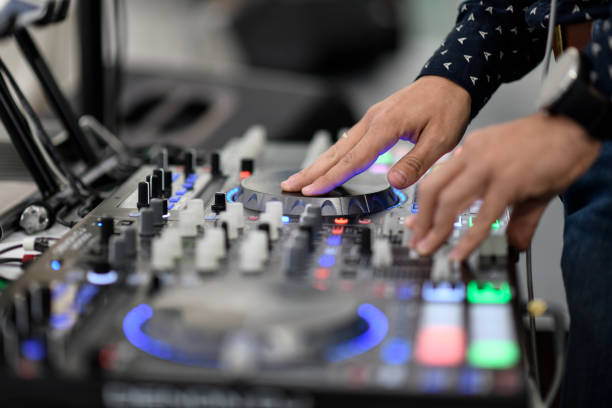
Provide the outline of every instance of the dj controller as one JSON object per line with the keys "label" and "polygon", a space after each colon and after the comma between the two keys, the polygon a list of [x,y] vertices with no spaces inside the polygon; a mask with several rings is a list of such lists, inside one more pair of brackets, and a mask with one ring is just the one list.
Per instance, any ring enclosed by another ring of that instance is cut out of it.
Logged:
{"label": "dj controller", "polygon": [[478,203],[458,216],[449,242],[431,257],[422,257],[407,247],[411,232],[404,227],[404,220],[418,211],[415,186],[401,191],[388,186],[385,175],[391,164],[408,151],[401,145],[382,155],[370,169],[324,196],[310,197],[280,191],[280,182],[297,169],[305,167],[330,146],[331,138],[324,132],[317,133],[310,144],[273,143],[266,141],[264,130],[256,127],[205,158],[188,151],[183,164],[169,164],[163,150],[155,164],[143,167],[40,257],[0,298],[1,327],[0,388],[4,389],[0,401],[26,401],[62,406],[149,407],[207,407],[298,408],[340,406],[527,406],[525,365],[514,269],[504,236],[507,214],[492,225],[489,237],[467,263],[449,262],[449,250],[472,225],[478,213]]}

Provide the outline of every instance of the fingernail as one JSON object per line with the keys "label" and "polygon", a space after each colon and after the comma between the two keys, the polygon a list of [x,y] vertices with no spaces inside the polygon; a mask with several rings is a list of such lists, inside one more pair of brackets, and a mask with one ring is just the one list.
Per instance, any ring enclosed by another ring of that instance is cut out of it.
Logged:
{"label": "fingernail", "polygon": [[429,248],[430,244],[429,239],[426,238],[422,240],[417,244],[417,251],[422,255],[428,252],[429,252]]}
{"label": "fingernail", "polygon": [[389,180],[393,186],[403,186],[407,182],[407,178],[406,174],[402,171],[398,169],[392,171],[389,175]]}
{"label": "fingernail", "polygon": [[302,193],[305,195],[309,195],[313,193],[314,189],[313,185],[308,185],[302,189]]}
{"label": "fingernail", "polygon": [[459,252],[458,248],[455,248],[450,252],[449,257],[449,259],[452,261],[461,261],[460,256],[460,250]]}
{"label": "fingernail", "polygon": [[405,226],[410,229],[414,226],[416,219],[416,217],[414,216],[409,216],[405,221]]}

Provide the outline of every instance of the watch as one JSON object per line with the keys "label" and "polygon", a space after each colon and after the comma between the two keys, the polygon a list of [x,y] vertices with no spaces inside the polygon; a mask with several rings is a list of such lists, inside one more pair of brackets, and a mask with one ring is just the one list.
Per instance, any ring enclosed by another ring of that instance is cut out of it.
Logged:
{"label": "watch", "polygon": [[591,85],[588,78],[590,70],[589,61],[574,47],[568,48],[544,80],[538,104],[538,109],[545,110],[554,115],[564,115],[572,119],[585,128],[592,137],[599,140],[612,140],[612,103]]}

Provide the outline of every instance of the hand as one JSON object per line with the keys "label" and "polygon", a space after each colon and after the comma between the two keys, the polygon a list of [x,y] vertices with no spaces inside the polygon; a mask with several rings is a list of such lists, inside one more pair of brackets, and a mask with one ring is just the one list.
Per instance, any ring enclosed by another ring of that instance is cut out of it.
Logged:
{"label": "hand", "polygon": [[388,177],[390,184],[397,188],[404,188],[416,182],[438,158],[455,147],[462,136],[469,119],[471,98],[465,90],[451,81],[441,77],[426,76],[419,79],[409,86],[371,107],[365,115],[348,133],[346,138],[342,138],[311,165],[290,177],[281,184],[282,190],[295,192],[300,191],[305,195],[317,195],[325,193],[365,170],[374,163],[378,156],[388,150],[400,139],[413,141],[417,145],[397,163],[389,172]]}
{"label": "hand", "polygon": [[420,183],[419,188],[419,213],[407,221],[407,225],[413,229],[413,237],[410,244],[423,254],[429,254],[436,250],[450,235],[457,214],[468,207],[479,198],[484,200],[474,224],[450,255],[454,260],[463,260],[486,238],[492,224],[503,212],[508,205],[514,205],[507,233],[510,244],[520,249],[527,249],[539,220],[550,199],[563,191],[589,169],[598,156],[601,144],[590,137],[584,129],[569,118],[538,113],[522,119],[477,131],[469,135],[460,154],[456,155]]}

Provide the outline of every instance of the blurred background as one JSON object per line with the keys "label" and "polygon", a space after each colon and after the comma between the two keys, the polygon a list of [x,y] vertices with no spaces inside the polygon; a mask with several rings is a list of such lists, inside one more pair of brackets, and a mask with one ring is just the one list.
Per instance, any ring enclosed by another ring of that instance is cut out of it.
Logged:
{"label": "blurred background", "polygon": [[[72,10],[68,21],[33,33],[65,91],[72,96],[75,110],[93,114],[133,146],[145,146],[155,141],[216,148],[233,136],[237,136],[253,123],[262,123],[268,127],[271,138],[305,140],[318,128],[338,129],[352,124],[373,104],[412,82],[423,64],[437,47],[453,23],[459,2],[446,0],[163,0],[95,1],[83,0]],[[565,305],[565,295],[559,266],[563,224],[561,203],[556,199],[545,214],[533,244],[536,296]],[[502,87],[471,125],[470,129],[513,119],[533,112],[541,75],[539,68],[522,80]],[[0,45],[1,54],[30,98],[41,112],[50,111],[30,71],[11,41],[5,39]],[[78,22],[82,16],[99,17],[101,44],[100,50],[93,49],[82,39],[91,34],[92,25]],[[91,57],[101,50],[101,67],[92,67]],[[0,142],[6,145],[6,136],[1,135]],[[520,268],[524,272],[524,262],[521,258]]]}

